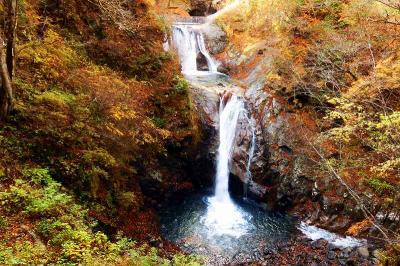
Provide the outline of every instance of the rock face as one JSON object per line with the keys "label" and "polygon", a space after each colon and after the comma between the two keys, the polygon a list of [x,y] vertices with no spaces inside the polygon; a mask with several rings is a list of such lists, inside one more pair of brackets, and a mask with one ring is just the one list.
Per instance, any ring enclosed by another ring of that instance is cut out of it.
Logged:
{"label": "rock face", "polygon": [[[310,144],[310,140],[316,136],[317,130],[314,120],[307,112],[291,108],[286,100],[270,94],[265,76],[273,67],[272,57],[275,51],[272,49],[245,56],[238,54],[230,44],[228,50],[224,52],[224,56],[221,60],[230,67],[233,75],[237,74],[246,90],[244,96],[246,100],[246,110],[253,118],[252,127],[250,127],[246,117],[241,117],[238,126],[238,135],[231,167],[236,189],[248,182],[248,196],[267,204],[270,208],[282,210],[290,210],[303,218],[321,227],[343,233],[352,223],[363,220],[363,215],[360,208],[349,195],[344,187],[335,179],[328,175],[316,177],[315,170],[318,166],[315,162],[317,158]],[[253,129],[256,137],[256,146],[251,162],[251,171],[252,177],[249,181],[246,169],[249,158],[249,151]],[[244,193],[239,188],[236,193]],[[373,209],[374,205],[366,208]],[[369,204],[367,199],[364,204]]]}
{"label": "rock face", "polygon": [[[267,203],[270,208],[282,210],[292,210],[303,218],[324,228],[344,232],[352,222],[362,220],[363,216],[360,209],[349,196],[345,189],[335,180],[328,176],[316,178],[314,171],[316,165],[310,152],[309,141],[316,133],[316,128],[311,117],[307,116],[307,113],[291,109],[285,100],[270,94],[265,79],[265,73],[269,72],[273,65],[271,53],[275,51],[264,51],[251,55],[243,56],[232,50],[224,53],[233,73],[239,68],[246,69],[245,75],[241,75],[241,85],[246,88],[245,93],[239,92],[245,98],[245,111],[239,116],[236,141],[231,163],[231,176],[230,189],[240,196],[246,195],[263,203]],[[194,86],[192,91],[194,100],[204,128],[210,138],[206,145],[210,160],[214,161],[217,147],[217,134],[219,99],[218,93],[224,91],[228,85],[223,83],[212,86]],[[216,53],[225,47],[218,40],[227,38],[217,29],[211,29],[205,34],[210,50]],[[254,153],[251,157],[249,153],[253,144],[253,136],[255,136],[255,144]],[[248,170],[249,159],[251,163]]]}
{"label": "rock face", "polygon": [[227,36],[225,32],[218,26],[214,24],[210,24],[210,25],[206,27],[203,31],[209,52],[214,55],[223,52],[227,44]]}

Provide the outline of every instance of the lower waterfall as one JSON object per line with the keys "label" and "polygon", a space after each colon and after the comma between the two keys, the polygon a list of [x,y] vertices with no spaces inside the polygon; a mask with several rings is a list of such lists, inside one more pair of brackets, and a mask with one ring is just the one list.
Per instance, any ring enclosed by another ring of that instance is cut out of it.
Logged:
{"label": "lower waterfall", "polygon": [[228,189],[230,172],[229,165],[231,159],[232,151],[235,139],[238,119],[240,114],[244,109],[244,103],[238,96],[232,95],[226,104],[221,96],[219,114],[219,145],[217,159],[217,169],[215,181],[215,196],[208,198],[209,204],[207,213],[204,219],[205,225],[210,228],[210,234],[225,234],[238,237],[246,233],[248,224],[245,218],[245,214],[235,205],[230,197]]}

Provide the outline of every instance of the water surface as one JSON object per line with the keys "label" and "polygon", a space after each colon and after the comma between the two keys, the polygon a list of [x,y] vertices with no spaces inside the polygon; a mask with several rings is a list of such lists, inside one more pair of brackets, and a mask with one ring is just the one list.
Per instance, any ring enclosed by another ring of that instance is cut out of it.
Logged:
{"label": "water surface", "polygon": [[[261,257],[266,251],[274,249],[281,243],[287,242],[297,232],[295,220],[288,215],[272,212],[268,212],[256,205],[246,201],[232,200],[235,210],[232,212],[239,216],[240,222],[235,221],[233,228],[223,228],[222,232],[215,229],[219,226],[213,226],[210,222],[210,217],[217,216],[219,221],[222,219],[236,219],[237,217],[230,216],[232,210],[226,209],[229,214],[221,213],[214,213],[214,205],[211,201],[216,199],[211,195],[207,195],[201,194],[192,195],[176,205],[170,205],[160,211],[160,217],[162,225],[162,232],[165,238],[175,243],[184,251],[207,256],[211,261],[216,260],[220,262],[228,263],[233,260],[237,261],[244,260],[251,258],[256,259]],[[227,225],[230,221],[225,221]]]}

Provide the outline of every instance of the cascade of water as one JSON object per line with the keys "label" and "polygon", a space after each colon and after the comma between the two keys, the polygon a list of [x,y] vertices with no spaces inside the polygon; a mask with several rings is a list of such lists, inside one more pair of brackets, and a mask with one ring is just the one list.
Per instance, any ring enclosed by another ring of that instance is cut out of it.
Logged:
{"label": "cascade of water", "polygon": [[209,204],[205,218],[205,224],[210,230],[211,235],[216,234],[221,235],[223,234],[238,237],[244,234],[248,231],[248,224],[246,215],[235,205],[230,197],[228,189],[230,172],[229,165],[232,155],[233,146],[235,141],[237,123],[240,114],[244,109],[244,104],[242,100],[233,94],[226,104],[223,97],[222,97],[220,102],[219,123],[219,144],[217,160],[217,167],[215,193],[214,197],[209,198]]}
{"label": "cascade of water", "polygon": [[216,185],[215,192],[215,197],[221,201],[225,201],[229,199],[228,185],[229,177],[229,163],[231,158],[232,150],[236,134],[236,130],[238,118],[240,113],[244,107],[243,101],[236,96],[237,95],[232,95],[231,99],[225,105],[222,97],[220,102],[219,129],[219,143],[217,163]]}
{"label": "cascade of water", "polygon": [[173,28],[173,38],[175,46],[177,49],[181,63],[182,71],[184,73],[191,73],[197,71],[197,64],[196,60],[197,54],[196,39],[193,31],[189,31],[189,27],[181,25],[175,25]]}
{"label": "cascade of water", "polygon": [[205,57],[207,61],[209,69],[209,71],[213,73],[217,73],[219,71],[217,70],[218,66],[217,64],[214,60],[210,55],[207,49],[206,50],[205,42],[203,34],[199,33],[197,35],[197,43],[200,51]]}
{"label": "cascade of water", "polygon": [[161,46],[163,46],[163,50],[167,52],[170,50],[169,39],[167,34],[165,34],[164,39],[163,45]]}
{"label": "cascade of water", "polygon": [[[197,75],[207,73],[218,73],[217,69],[218,67],[216,62],[207,51],[203,34],[200,29],[201,24],[196,24],[192,23],[188,24],[182,23],[178,23],[173,26],[173,36],[174,46],[176,47],[181,63],[182,68],[182,72],[187,75]],[[197,58],[200,53],[206,59],[208,67],[208,71],[199,71],[198,69]]]}
{"label": "cascade of water", "polygon": [[[228,235],[236,237],[246,234],[249,229],[248,217],[231,199],[228,188],[230,171],[229,167],[232,156],[233,146],[235,142],[236,132],[237,125],[240,113],[245,111],[243,99],[235,95],[231,95],[228,100],[227,94],[221,97],[219,112],[219,143],[215,184],[215,196],[208,198],[208,206],[206,215],[201,220],[208,230],[210,235]],[[203,25],[187,22],[177,22],[173,28],[173,41],[181,60],[182,72],[186,75],[192,76],[199,75],[206,73],[218,73],[216,61],[211,56],[207,50],[201,28]],[[209,71],[198,71],[197,58],[199,54],[203,55],[207,62]],[[248,164],[248,170],[250,169],[251,157]],[[252,147],[250,154],[254,152]]]}

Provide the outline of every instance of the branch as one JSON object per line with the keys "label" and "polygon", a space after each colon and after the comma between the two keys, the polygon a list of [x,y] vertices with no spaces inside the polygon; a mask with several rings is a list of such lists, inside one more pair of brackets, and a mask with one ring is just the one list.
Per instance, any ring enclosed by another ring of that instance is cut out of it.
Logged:
{"label": "branch", "polygon": [[373,0],[380,3],[390,8],[395,9],[400,11],[400,5],[399,3],[397,4],[393,3],[392,4],[390,0],[389,1],[379,0]]}

